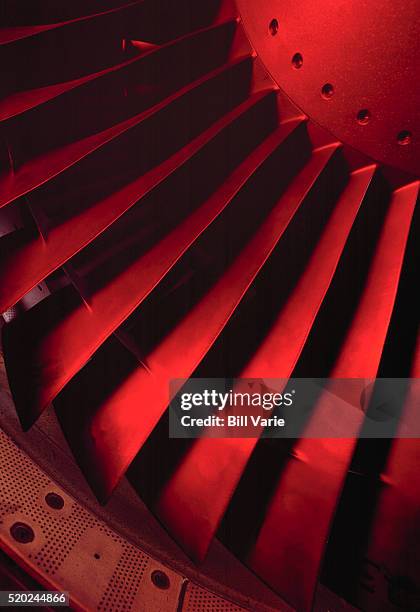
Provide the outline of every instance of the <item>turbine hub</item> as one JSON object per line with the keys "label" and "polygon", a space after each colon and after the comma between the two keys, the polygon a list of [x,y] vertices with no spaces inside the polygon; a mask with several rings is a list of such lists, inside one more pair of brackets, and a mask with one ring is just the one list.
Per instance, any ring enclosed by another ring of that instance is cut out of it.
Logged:
{"label": "turbine hub", "polygon": [[405,0],[404,4],[389,0],[299,0],[236,0],[248,36],[255,50],[277,84],[309,117],[331,131],[337,138],[374,159],[416,175],[420,174],[420,91],[417,78],[420,61],[420,0]]}

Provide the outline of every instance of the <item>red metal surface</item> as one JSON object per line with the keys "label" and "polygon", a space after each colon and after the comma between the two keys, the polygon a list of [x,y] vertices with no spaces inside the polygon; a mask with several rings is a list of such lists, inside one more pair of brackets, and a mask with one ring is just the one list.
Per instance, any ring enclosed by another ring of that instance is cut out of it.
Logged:
{"label": "red metal surface", "polygon": [[[246,160],[236,173],[222,188],[222,193],[218,192],[159,242],[117,276],[109,280],[107,284],[89,292],[87,303],[66,290],[43,303],[10,326],[4,337],[4,347],[10,363],[9,375],[11,384],[18,406],[22,406],[22,420],[31,423],[100,346],[149,294],[201,234],[218,216],[230,202],[245,181],[266,156],[273,152],[282,140],[287,137],[296,124],[289,122],[284,125],[265,142],[253,157]],[[23,372],[36,385],[32,388],[22,389],[19,382]],[[62,303],[63,295],[67,305],[67,314],[58,324],[57,319],[63,311]],[[25,394],[20,403],[19,396],[22,390]],[[28,351],[28,340],[33,348]],[[139,283],[139,274],[143,275]],[[36,371],[38,375],[29,374]]]}
{"label": "red metal surface", "polygon": [[[3,328],[3,341],[8,375],[21,422],[29,428],[51,401],[76,458],[99,499],[106,500],[134,460],[132,481],[168,530],[193,558],[203,560],[224,516],[234,513],[238,491],[254,511],[253,537],[241,527],[245,562],[298,610],[310,610],[324,557],[330,566],[336,552],[326,543],[332,526],[339,531],[343,514],[340,504],[357,451],[355,440],[301,439],[289,448],[273,447],[284,458],[275,475],[257,464],[263,492],[257,503],[245,486],[264,445],[261,440],[198,440],[185,445],[159,438],[164,423],[171,377],[236,375],[265,377],[318,376],[374,378],[379,371],[393,377],[397,361],[403,361],[398,376],[418,375],[417,359],[410,363],[410,347],[418,326],[418,313],[410,306],[414,274],[411,268],[419,250],[405,245],[419,224],[412,221],[418,196],[419,122],[417,109],[420,103],[415,68],[419,56],[418,0],[408,0],[401,8],[389,0],[382,2],[236,0],[242,24],[231,1],[147,0],[126,5],[118,1],[57,3],[41,0],[35,3],[5,2],[0,54],[7,66],[0,96],[0,312],[16,305],[17,316]],[[418,539],[418,441],[395,440],[390,446],[383,478],[389,485],[379,494],[365,553],[391,574],[419,582]],[[156,471],[151,447],[168,468],[154,478],[154,495],[150,495],[141,478]],[[27,293],[43,281],[52,293],[29,310]],[[322,396],[307,427],[315,427],[332,408]],[[415,411],[408,398],[400,427],[406,426]],[[385,368],[390,353],[407,355]],[[356,588],[345,593],[357,603]]]}
{"label": "red metal surface", "polygon": [[[0,310],[5,311],[20,299],[38,283],[91,242],[135,204],[186,163],[204,147],[243,110],[255,103],[255,99],[251,98],[244,103],[244,107],[227,114],[220,119],[220,125],[213,125],[160,164],[147,171],[128,184],[102,198],[94,200],[90,207],[68,218],[64,217],[64,221],[60,224],[50,222],[42,207],[43,201],[48,198],[48,192],[38,199],[39,205],[32,204],[33,214],[44,231],[38,236],[29,233],[25,241],[18,235],[15,248],[11,244],[1,265],[0,276],[2,285],[8,288],[0,305]],[[154,125],[144,129],[145,134],[141,134],[141,126],[149,121],[160,122],[163,111],[167,113],[170,106],[185,98],[185,104],[200,103],[200,96],[208,96],[210,87],[217,87],[218,92],[225,85],[224,80],[232,78],[231,74],[249,66],[249,60],[242,58],[231,62],[183,88],[151,109],[144,112],[115,129],[105,135],[99,146],[105,146],[111,135],[112,141],[127,131],[134,130],[129,135],[133,142],[140,137],[149,137]],[[108,156],[118,156],[121,160],[128,143],[126,138],[122,145],[114,145],[114,150],[109,151]],[[80,197],[76,188],[76,193],[69,192],[72,198]],[[63,194],[64,204],[68,205],[68,194]],[[89,181],[89,166],[83,174]],[[209,118],[204,117],[204,126]],[[195,99],[191,100],[192,91]]]}
{"label": "red metal surface", "polygon": [[[298,441],[294,449],[295,457],[291,458],[280,476],[279,483],[273,496],[254,548],[249,557],[249,563],[264,579],[284,594],[285,598],[300,610],[311,610],[315,588],[333,514],[357,439],[313,439],[309,437]],[[410,226],[418,195],[419,184],[415,183],[398,191],[393,195],[369,271],[364,292],[331,375],[332,378],[375,378],[377,373],[396,294]],[[334,406],[321,398],[307,426],[316,428],[316,420],[325,418],[324,410],[334,416]],[[361,411],[360,421],[354,423],[355,435],[363,422]],[[361,381],[359,395],[364,387]]]}
{"label": "red metal surface", "polygon": [[[354,221],[375,171],[374,165],[352,175],[315,249],[307,267],[285,305],[270,333],[240,375],[244,378],[285,378],[290,377],[320,306],[325,296]],[[204,557],[253,450],[257,442],[257,437],[241,440],[219,439],[199,439],[192,447],[163,490],[157,506],[158,516],[194,558]],[[295,185],[302,185],[304,170]],[[285,193],[286,202],[290,195]]]}
{"label": "red metal surface", "polygon": [[[100,405],[87,407],[82,441],[78,431],[74,431],[71,421],[66,415],[65,430],[72,440],[75,453],[83,458],[84,467],[101,498],[105,498],[110,494],[149,435],[166,408],[168,401],[168,386],[171,378],[184,378],[190,376],[228,322],[249,287],[281,237],[301,201],[301,194],[278,203],[260,229],[226,270],[220,279],[166,337],[150,353],[139,341],[138,352],[144,355],[141,366],[120,386],[118,393]],[[293,129],[302,130],[301,120],[295,120],[287,123],[265,141],[234,175],[224,187],[231,201],[244,184],[244,177],[256,172],[269,156],[273,155]],[[74,401],[71,386],[69,393],[64,392],[58,400],[58,414],[60,419],[62,409],[68,416]],[[335,148],[321,153],[316,161],[315,177],[324,167]],[[147,406],[147,410],[133,411],[133,404],[140,393]],[[313,180],[314,167],[311,171]],[[77,385],[72,387],[77,391]]]}
{"label": "red metal surface", "polygon": [[[276,82],[306,114],[331,131],[342,141],[385,163],[419,174],[420,134],[418,72],[420,53],[419,0],[408,0],[402,5],[391,0],[346,2],[335,0],[325,0],[321,3],[310,0],[303,0],[298,3],[286,0],[236,0],[247,33],[255,49]],[[274,36],[270,29],[270,23],[275,19],[279,25]],[[411,134],[406,145],[400,135],[404,130]],[[302,63],[296,61],[296,54],[300,54]]]}
{"label": "red metal surface", "polygon": [[[381,569],[391,583],[394,577],[402,579],[408,586],[408,604],[413,605],[418,599],[417,586],[420,563],[419,549],[417,545],[420,526],[418,514],[419,503],[418,470],[420,459],[420,446],[418,439],[396,439],[392,446],[384,469],[380,476],[382,485],[375,508],[366,551],[368,562]],[[420,358],[419,343],[418,341],[411,373],[413,380],[409,389],[403,410],[399,434],[404,434],[404,428],[417,421],[418,415],[418,405],[414,395],[418,392],[420,373]]]}
{"label": "red metal surface", "polygon": [[[41,95],[22,105],[21,100],[13,100],[13,111],[6,106],[4,120],[19,112],[18,122],[23,110],[22,126],[6,125],[6,133],[10,142],[9,146],[12,151],[12,166],[0,182],[0,206],[4,206],[53,178],[140,122],[144,116],[137,111],[148,108],[179,89],[191,80],[214,68],[227,59],[230,44],[234,31],[235,21],[229,21],[221,26],[217,24],[197,33],[185,36],[112,67],[70,83],[55,86],[55,90],[42,91]],[[215,45],[218,51],[206,63],[198,62],[186,72],[182,69],[187,58],[202,53],[208,44]],[[66,121],[74,105],[83,108],[83,113],[73,115],[70,133]],[[108,96],[106,105],[98,106],[96,102],[107,86],[113,94]],[[52,114],[49,105],[45,111],[44,103],[52,97],[60,105]],[[16,127],[30,131],[25,139],[21,139]],[[69,91],[80,95],[75,98],[67,96],[64,100],[62,95]],[[32,117],[26,113],[34,106],[38,113]],[[178,78],[174,79],[177,61],[180,66]],[[127,89],[131,89],[131,95],[127,97]]]}

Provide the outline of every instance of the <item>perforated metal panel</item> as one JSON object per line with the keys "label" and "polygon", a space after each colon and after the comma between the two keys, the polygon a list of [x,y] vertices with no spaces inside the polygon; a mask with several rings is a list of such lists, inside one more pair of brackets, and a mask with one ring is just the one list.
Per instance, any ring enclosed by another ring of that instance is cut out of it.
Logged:
{"label": "perforated metal panel", "polygon": [[123,553],[114,571],[106,589],[98,605],[98,611],[105,611],[109,610],[116,611],[126,609],[130,609],[133,603],[147,566],[147,558],[145,554],[142,560],[136,552],[138,552],[126,543],[123,547]]}
{"label": "perforated metal panel", "polygon": [[187,588],[184,601],[183,612],[239,612],[244,609],[210,592],[190,583]]}
{"label": "perforated metal panel", "polygon": [[0,463],[2,467],[0,475],[0,546],[41,583],[51,589],[70,592],[72,605],[84,610],[123,612],[132,610],[148,612],[162,610],[169,611],[238,611],[244,609],[215,594],[188,581],[185,577],[165,566],[114,532],[92,513],[84,508],[55,483],[22,452],[4,432],[0,429]]}

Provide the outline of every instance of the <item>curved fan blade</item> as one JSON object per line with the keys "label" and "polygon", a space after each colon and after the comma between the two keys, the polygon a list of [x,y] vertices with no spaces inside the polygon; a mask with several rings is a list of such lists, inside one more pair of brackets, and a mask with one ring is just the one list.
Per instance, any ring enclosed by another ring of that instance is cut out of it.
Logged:
{"label": "curved fan blade", "polygon": [[[307,266],[279,316],[269,335],[240,375],[244,378],[275,377],[289,378],[330,283],[354,221],[373,176],[376,167],[371,167],[355,173],[342,193]],[[172,479],[166,486],[158,503],[158,516],[194,557],[200,558],[204,556],[255,445],[258,439],[231,440],[227,439],[214,440],[204,438],[197,441],[177,469]],[[301,176],[295,184],[302,184]],[[211,471],[207,467],[211,461]]]}
{"label": "curved fan blade", "polygon": [[[312,40],[294,39],[295,10],[263,0],[202,0],[115,0],[62,3],[39,0],[34,4],[16,0],[3,3],[0,51],[6,67],[0,97],[0,310],[4,313],[3,350],[11,390],[23,428],[30,428],[51,402],[72,452],[97,497],[104,503],[128,470],[138,492],[170,534],[197,563],[203,560],[222,523],[232,519],[243,544],[238,555],[260,578],[300,611],[310,610],[324,559],[331,568],[335,548],[325,550],[334,525],[341,525],[350,469],[361,453],[357,440],[366,416],[359,410],[348,425],[354,433],[352,440],[315,437],[326,417],[334,424],[337,408],[329,392],[341,377],[374,381],[378,374],[394,375],[385,354],[398,351],[402,317],[410,318],[409,336],[418,324],[408,312],[416,251],[411,247],[419,183],[412,174],[416,164],[410,118],[386,147],[378,136],[387,119],[391,127],[411,106],[372,115],[370,107],[350,109],[341,70],[332,59],[317,70],[310,58],[323,55]],[[281,457],[268,468],[258,462],[268,447],[257,430],[254,438],[228,439],[168,440],[165,432],[170,380],[202,375],[274,378],[330,376],[332,388],[321,394],[305,426],[302,438],[269,447]],[[419,512],[420,498],[410,483],[415,480],[419,451],[416,441],[400,439],[389,445],[366,553],[370,561],[415,579],[416,553],[405,569],[402,559]],[[401,413],[400,432],[416,416],[412,388]],[[252,527],[236,520],[239,505],[249,504]],[[252,478],[261,480],[261,500],[249,491]],[[148,488],[147,472],[157,457],[155,482]],[[368,101],[376,100],[376,82],[363,93]],[[328,67],[336,80],[317,85]],[[354,387],[356,403],[365,390],[360,380]],[[411,377],[419,375],[418,346]],[[343,15],[334,8],[334,19],[341,23]],[[304,0],[313,19],[314,7]]]}
{"label": "curved fan blade", "polygon": [[[290,459],[281,476],[249,560],[256,572],[281,592],[300,609],[310,611],[316,583],[332,517],[357,439],[334,439],[312,438],[307,430],[307,437],[297,442],[294,450],[295,456]],[[394,192],[392,197],[359,303],[332,372],[332,378],[375,378],[377,373],[396,294],[411,222],[418,195],[418,182]],[[321,397],[306,428],[317,430],[317,419],[326,419],[327,413],[334,419],[334,403]],[[363,424],[363,412],[360,410],[360,419],[354,423],[355,433]],[[361,384],[355,387],[357,403],[363,388]],[[369,340],[368,346],[360,340],[368,335]],[[305,570],[303,574],[298,569],[303,562]]]}

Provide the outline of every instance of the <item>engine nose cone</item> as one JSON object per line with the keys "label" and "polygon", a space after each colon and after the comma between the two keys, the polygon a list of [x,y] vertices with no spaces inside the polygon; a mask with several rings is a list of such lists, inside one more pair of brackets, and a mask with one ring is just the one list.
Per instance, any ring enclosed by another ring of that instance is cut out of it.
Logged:
{"label": "engine nose cone", "polygon": [[367,0],[236,0],[248,36],[255,50],[277,83],[308,116],[331,131],[338,139],[377,160],[415,174],[420,174],[420,67],[420,1]]}

